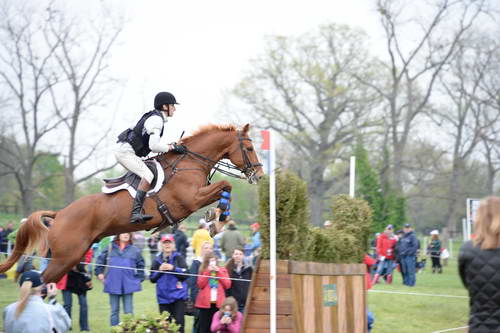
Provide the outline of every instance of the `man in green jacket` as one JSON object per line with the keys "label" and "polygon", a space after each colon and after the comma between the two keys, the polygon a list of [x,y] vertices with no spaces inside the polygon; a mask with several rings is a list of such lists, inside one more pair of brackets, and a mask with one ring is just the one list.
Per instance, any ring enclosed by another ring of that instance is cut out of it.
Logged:
{"label": "man in green jacket", "polygon": [[220,241],[220,245],[221,249],[225,254],[226,259],[230,259],[235,248],[244,248],[245,241],[241,233],[237,230],[235,222],[231,219],[226,226],[227,230],[222,234]]}

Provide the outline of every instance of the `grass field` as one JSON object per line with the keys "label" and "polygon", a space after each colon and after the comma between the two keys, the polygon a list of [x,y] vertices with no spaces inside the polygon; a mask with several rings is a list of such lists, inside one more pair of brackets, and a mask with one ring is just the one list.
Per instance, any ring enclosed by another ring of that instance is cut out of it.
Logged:
{"label": "grass field", "polygon": [[[88,292],[89,318],[89,325],[92,332],[110,332],[109,318],[110,314],[110,308],[108,295],[102,292],[102,284],[98,280],[94,278],[94,289]],[[134,294],[134,313],[137,315],[152,312],[157,313],[158,309],[156,301],[155,286],[148,281],[143,281],[143,291]],[[15,301],[18,295],[18,287],[11,280],[2,279],[0,282],[0,309],[3,309],[7,305]],[[73,295],[73,307],[72,311],[73,315],[73,328],[72,332],[79,332],[78,319],[78,311],[79,309],[77,297]],[[187,332],[191,332],[192,322],[192,317],[186,316],[186,322]],[[3,330],[3,318],[0,317],[0,326]],[[59,293],[58,300],[62,305],[62,297]]]}
{"label": "grass field", "polygon": [[[393,285],[378,284],[373,288],[374,292],[368,292],[368,301],[369,309],[375,314],[375,327],[372,333],[387,333],[391,332],[408,333],[432,332],[467,326],[468,319],[468,298],[450,298],[438,296],[443,295],[467,296],[467,292],[464,288],[458,276],[456,260],[452,260],[444,270],[443,274],[431,274],[430,264],[422,273],[417,274],[417,282],[415,287],[407,287],[403,285],[400,274],[395,272]],[[376,291],[390,291],[428,294],[435,296],[424,296],[380,293]],[[464,332],[467,330],[456,330],[455,332]]]}
{"label": "grass field", "polygon": [[[417,275],[417,285],[412,288],[403,286],[400,275],[396,272],[393,285],[378,284],[372,289],[376,292],[369,292],[368,297],[369,309],[374,313],[376,321],[373,333],[416,333],[433,332],[467,325],[468,315],[468,298],[450,298],[435,296],[423,296],[380,293],[376,291],[389,291],[419,293],[435,295],[451,295],[466,296],[467,294],[458,277],[456,260],[451,260],[442,274],[431,274],[429,264],[423,273]],[[90,329],[94,332],[109,332],[109,305],[108,296],[102,292],[102,284],[94,278],[94,289],[88,293]],[[143,284],[143,291],[134,295],[134,313],[139,314],[157,311],[154,285],[146,280]],[[18,288],[12,281],[3,279],[0,282],[0,309],[15,301],[18,295]],[[78,304],[74,296],[73,316],[74,332],[79,332],[78,321]],[[187,326],[186,332],[191,332],[192,317],[186,316]],[[3,327],[2,319],[0,315],[0,327]],[[464,330],[458,330],[452,332],[464,332]],[[62,302],[60,294],[58,298]]]}

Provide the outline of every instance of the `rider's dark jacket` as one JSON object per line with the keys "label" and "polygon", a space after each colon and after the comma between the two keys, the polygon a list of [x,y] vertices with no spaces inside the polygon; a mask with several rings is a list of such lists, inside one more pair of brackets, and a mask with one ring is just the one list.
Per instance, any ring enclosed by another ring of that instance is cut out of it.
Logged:
{"label": "rider's dark jacket", "polygon": [[476,246],[470,241],[463,244],[460,250],[459,259],[459,271],[462,282],[468,290],[470,299],[470,304],[469,333],[495,332],[499,332],[500,324],[500,248],[489,250],[483,250],[478,246]]}
{"label": "rider's dark jacket", "polygon": [[[118,142],[126,142],[130,144],[134,150],[136,155],[142,157],[147,156],[151,151],[149,145],[149,141],[150,135],[145,131],[144,124],[149,117],[154,116],[159,116],[163,118],[161,111],[157,110],[153,110],[144,114],[134,127],[135,128],[129,128],[122,132],[118,137]],[[160,136],[162,136],[164,128],[163,126],[161,130]]]}

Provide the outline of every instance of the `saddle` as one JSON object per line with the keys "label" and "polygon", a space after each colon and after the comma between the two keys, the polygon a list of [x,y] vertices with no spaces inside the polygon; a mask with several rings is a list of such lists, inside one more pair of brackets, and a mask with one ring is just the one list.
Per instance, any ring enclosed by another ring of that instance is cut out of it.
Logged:
{"label": "saddle", "polygon": [[[142,178],[138,176],[134,173],[129,171],[127,173],[121,176],[116,178],[104,179],[105,184],[102,188],[102,192],[106,194],[111,194],[121,190],[127,190],[132,197],[135,198],[138,186]],[[147,167],[151,170],[154,176],[151,185],[151,189],[146,193],[150,196],[159,191],[163,185],[165,178],[164,171],[159,162],[155,160],[146,160],[145,163]]]}

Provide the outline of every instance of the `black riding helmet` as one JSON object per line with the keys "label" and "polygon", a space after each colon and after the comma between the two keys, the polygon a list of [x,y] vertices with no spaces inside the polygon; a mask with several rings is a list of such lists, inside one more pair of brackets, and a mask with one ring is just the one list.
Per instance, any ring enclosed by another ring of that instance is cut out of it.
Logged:
{"label": "black riding helmet", "polygon": [[168,92],[160,92],[155,96],[154,101],[154,108],[158,110],[160,110],[162,106],[163,105],[178,104],[174,95]]}

